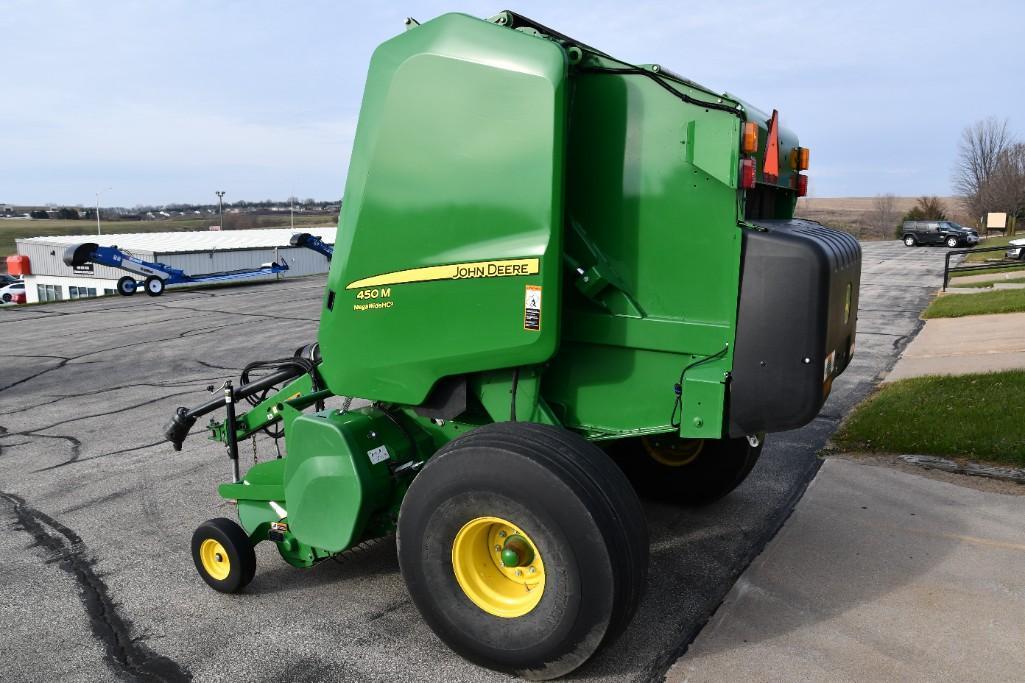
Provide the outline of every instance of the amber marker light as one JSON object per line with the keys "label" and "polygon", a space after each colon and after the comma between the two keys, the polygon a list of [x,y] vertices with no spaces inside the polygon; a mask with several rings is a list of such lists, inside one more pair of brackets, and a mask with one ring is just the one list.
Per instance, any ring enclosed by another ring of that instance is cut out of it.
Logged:
{"label": "amber marker light", "polygon": [[808,148],[803,147],[799,147],[795,150],[796,164],[796,170],[807,170],[809,167],[809,158],[810,152]]}
{"label": "amber marker light", "polygon": [[757,151],[758,141],[758,131],[756,122],[747,122],[743,124],[741,149],[744,154],[753,154]]}

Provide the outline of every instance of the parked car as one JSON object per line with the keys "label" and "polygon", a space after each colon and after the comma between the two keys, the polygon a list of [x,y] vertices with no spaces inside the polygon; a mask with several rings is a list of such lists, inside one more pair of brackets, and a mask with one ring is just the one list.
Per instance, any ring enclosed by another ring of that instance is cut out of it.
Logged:
{"label": "parked car", "polygon": [[0,274],[0,287],[15,283],[20,281],[20,278],[6,274]]}
{"label": "parked car", "polygon": [[954,248],[960,246],[971,247],[979,242],[979,235],[975,230],[961,226],[951,221],[932,220],[928,221],[904,221],[903,226],[903,243],[909,247],[934,244]]}
{"label": "parked car", "polygon": [[25,289],[25,285],[23,281],[16,281],[16,282],[0,287],[0,303],[7,304],[16,303],[15,298],[18,295],[22,295],[22,304],[24,301]]}
{"label": "parked car", "polygon": [[1017,239],[1009,241],[1007,250],[1005,253],[1005,258],[1025,260],[1025,239]]}

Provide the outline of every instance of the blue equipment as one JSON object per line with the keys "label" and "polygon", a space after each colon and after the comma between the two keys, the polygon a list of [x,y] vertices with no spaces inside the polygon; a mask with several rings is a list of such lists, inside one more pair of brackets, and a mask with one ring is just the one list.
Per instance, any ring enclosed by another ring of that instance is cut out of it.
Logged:
{"label": "blue equipment", "polygon": [[[162,263],[147,262],[121,250],[114,246],[108,247],[100,246],[94,243],[83,243],[67,247],[63,256],[63,262],[71,267],[81,266],[89,262],[129,271],[145,277],[142,285],[149,296],[158,296],[162,294],[166,285],[179,284],[192,284],[225,281],[265,275],[274,275],[288,270],[287,262],[262,264],[260,268],[246,269],[197,275],[189,275],[181,270]],[[117,290],[121,295],[132,296],[140,285],[133,276],[124,276],[118,280]]]}
{"label": "blue equipment", "polygon": [[296,247],[305,247],[322,254],[330,261],[333,254],[333,246],[326,243],[320,238],[309,233],[296,233],[291,236],[290,241],[290,245]]}

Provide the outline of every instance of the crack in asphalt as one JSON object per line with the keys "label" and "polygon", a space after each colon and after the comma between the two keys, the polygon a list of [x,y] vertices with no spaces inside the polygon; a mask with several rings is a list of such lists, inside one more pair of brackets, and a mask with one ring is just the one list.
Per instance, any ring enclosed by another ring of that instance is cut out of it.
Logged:
{"label": "crack in asphalt", "polygon": [[153,447],[159,446],[167,443],[167,439],[161,439],[154,442],[126,448],[101,454],[79,461],[77,462],[86,462],[105,457],[138,451]]}
{"label": "crack in asphalt", "polygon": [[241,368],[230,368],[216,365],[205,362],[201,360],[196,359],[193,361],[200,365],[211,369],[228,371],[233,372],[240,372]]}
{"label": "crack in asphalt", "polygon": [[[34,470],[33,473],[37,473],[62,468],[71,465],[86,463],[109,456],[122,454],[146,449],[167,443],[165,438],[155,442],[131,447],[100,454],[86,458],[75,457],[74,459],[40,469]],[[24,445],[32,442],[25,442],[18,445]],[[48,435],[37,435],[46,438]]]}
{"label": "crack in asphalt", "polygon": [[[205,378],[186,379],[164,382],[139,382],[92,390],[89,395],[96,395],[112,391],[144,386],[165,389],[180,388],[193,385],[209,380]],[[7,411],[0,412],[0,415],[11,415],[36,409],[44,406],[51,405],[64,400],[81,398],[81,394],[67,394],[55,395],[46,401]]]}
{"label": "crack in asphalt", "polygon": [[[92,414],[75,416],[43,426],[33,428],[32,431],[41,431],[83,420],[101,417],[105,417],[132,410],[171,398],[196,393],[195,390],[165,394],[146,401],[136,402],[125,408],[119,408]],[[12,432],[12,434],[25,434],[28,432]]]}
{"label": "crack in asphalt", "polygon": [[181,306],[170,304],[153,304],[164,309],[175,310],[185,310],[200,313],[213,313],[225,315],[234,315],[246,317],[254,317],[307,322],[318,322],[317,318],[305,318],[272,314],[251,313],[238,311],[227,311],[215,309],[204,309],[187,306]]}
{"label": "crack in asphalt", "polygon": [[188,669],[151,649],[140,638],[132,637],[132,624],[119,610],[111,597],[107,586],[96,572],[94,559],[79,535],[50,516],[28,505],[17,495],[0,491],[0,498],[14,514],[17,521],[16,528],[29,534],[33,540],[32,547],[42,548],[51,555],[45,561],[56,564],[73,578],[79,589],[79,596],[89,621],[93,638],[103,645],[107,665],[117,673],[132,680],[169,682],[190,681],[192,676]]}
{"label": "crack in asphalt", "polygon": [[71,450],[71,455],[69,460],[57,465],[41,468],[33,471],[33,473],[55,469],[62,466],[78,460],[81,450],[82,442],[75,437],[60,435],[51,435],[41,434],[31,431],[24,431],[22,432],[13,432],[12,434],[24,436],[52,439],[63,440],[70,444]]}
{"label": "crack in asphalt", "polygon": [[7,390],[65,366],[71,362],[94,355],[129,348],[136,347],[146,344],[153,344],[181,339],[187,336],[197,336],[210,333],[228,327],[237,327],[241,325],[253,324],[260,321],[248,321],[202,328],[197,328],[184,331],[173,336],[158,339],[142,340],[127,344],[92,351],[63,360],[57,364],[27,377],[4,386],[0,386],[0,393]]}
{"label": "crack in asphalt", "polygon": [[78,504],[65,508],[61,513],[66,514],[93,507],[122,498],[133,492],[128,489],[122,489],[113,493],[90,499]]}
{"label": "crack in asphalt", "polygon": [[11,383],[4,386],[0,387],[0,392],[2,392],[41,376],[47,373],[65,366],[72,359],[63,359],[58,364],[44,369],[38,372],[24,378]]}
{"label": "crack in asphalt", "polygon": [[[77,437],[66,435],[53,435],[40,432],[79,421],[122,413],[171,398],[195,393],[194,390],[170,394],[166,394],[150,400],[135,403],[126,408],[120,408],[93,414],[76,416],[47,425],[19,431],[10,431],[5,428],[1,427],[0,437],[13,436],[24,436],[40,438],[63,440],[71,445],[71,456],[63,462],[33,470],[34,473],[49,471],[64,467],[79,461],[82,443]],[[96,458],[136,449],[127,449],[112,453],[108,453],[88,459],[92,460]],[[137,448],[145,448],[145,445]]]}

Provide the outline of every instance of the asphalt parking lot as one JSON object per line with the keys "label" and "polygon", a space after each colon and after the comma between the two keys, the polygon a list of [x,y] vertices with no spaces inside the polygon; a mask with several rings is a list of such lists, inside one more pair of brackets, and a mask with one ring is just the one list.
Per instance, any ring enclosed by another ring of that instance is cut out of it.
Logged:
{"label": "asphalt parking lot", "polygon": [[[194,404],[207,397],[204,386],[232,377],[250,360],[280,357],[315,338],[323,277],[269,284],[165,294],[162,298],[111,298],[0,310],[0,518],[8,532],[0,536],[0,630],[6,638],[0,677],[9,680],[108,680],[114,675],[147,680],[439,680],[484,681],[505,678],[467,663],[448,651],[419,619],[399,575],[392,539],[385,539],[303,572],[286,565],[268,545],[258,547],[258,575],[245,593],[226,597],[207,588],[193,568],[188,544],[195,526],[209,517],[234,515],[214,490],[230,473],[222,447],[194,434],[180,454],[161,440],[161,428],[176,406]],[[918,315],[941,282],[944,249],[908,249],[898,242],[865,243],[857,345],[854,362],[840,379],[820,417],[801,430],[771,436],[752,476],[728,498],[699,511],[648,504],[652,558],[647,595],[631,627],[614,645],[571,677],[580,680],[660,680],[702,627],[739,575],[780,527],[820,465],[816,455],[841,418],[878,380],[919,325]],[[272,441],[257,440],[259,459],[275,457]],[[242,462],[252,461],[251,446],[245,443]]]}

